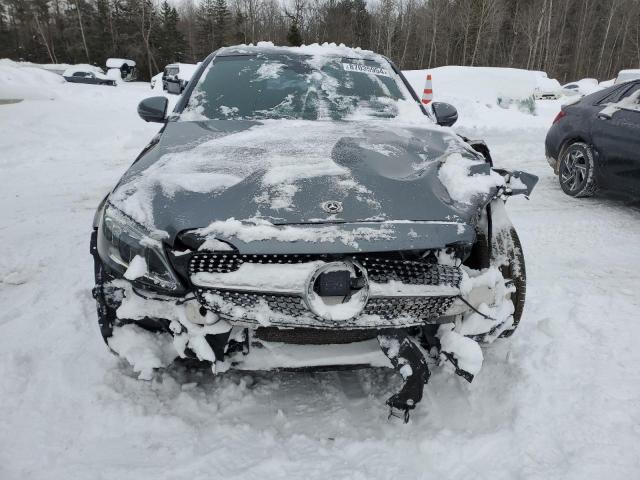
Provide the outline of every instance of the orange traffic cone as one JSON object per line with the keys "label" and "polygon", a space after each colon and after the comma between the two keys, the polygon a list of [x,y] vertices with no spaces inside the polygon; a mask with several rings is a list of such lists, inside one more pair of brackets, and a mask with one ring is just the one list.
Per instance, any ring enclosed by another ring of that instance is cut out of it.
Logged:
{"label": "orange traffic cone", "polygon": [[422,99],[422,103],[426,105],[428,105],[433,99],[432,78],[431,74],[427,74],[426,78],[425,87],[423,91]]}

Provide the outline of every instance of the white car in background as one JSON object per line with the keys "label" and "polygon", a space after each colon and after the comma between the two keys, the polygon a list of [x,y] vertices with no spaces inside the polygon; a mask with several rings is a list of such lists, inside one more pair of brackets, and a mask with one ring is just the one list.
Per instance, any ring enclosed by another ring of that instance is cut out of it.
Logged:
{"label": "white car in background", "polygon": [[577,95],[581,96],[588,95],[602,89],[597,79],[591,78],[587,78],[568,83],[562,86],[562,93],[567,96],[572,96]]}
{"label": "white car in background", "polygon": [[640,69],[629,69],[625,70],[621,70],[615,80],[613,84],[619,84],[634,80],[640,79]]}
{"label": "white car in background", "polygon": [[556,79],[548,79],[546,72],[537,72],[536,79],[536,85],[534,91],[534,98],[538,100],[554,100],[560,98],[561,94],[561,87],[559,83]]}

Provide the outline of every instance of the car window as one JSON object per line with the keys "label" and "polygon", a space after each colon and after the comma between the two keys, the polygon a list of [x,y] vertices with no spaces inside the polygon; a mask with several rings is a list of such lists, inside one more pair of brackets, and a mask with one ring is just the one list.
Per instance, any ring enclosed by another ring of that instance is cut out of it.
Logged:
{"label": "car window", "polygon": [[640,112],[640,84],[637,84],[635,90],[626,97],[628,100],[622,104],[622,108],[626,110],[630,110],[636,112]]}
{"label": "car window", "polygon": [[371,60],[353,59],[328,56],[318,56],[260,54],[256,55],[223,56],[215,58],[200,79],[193,92],[181,117],[186,120],[199,119],[271,119],[284,118],[313,120],[320,119],[342,119],[356,112],[371,116],[394,117],[398,114],[397,101],[405,98],[390,65]]}
{"label": "car window", "polygon": [[608,104],[617,103],[623,99],[627,97],[640,88],[640,83],[634,83],[636,84],[622,86],[616,89],[604,98],[598,102],[598,105],[604,105]]}
{"label": "car window", "polygon": [[89,75],[85,72],[74,72],[73,75],[73,77],[80,77],[84,78],[88,76]]}
{"label": "car window", "polygon": [[574,84],[570,84],[572,85],[567,85],[563,88],[570,89],[577,89],[578,87],[578,85]]}
{"label": "car window", "polygon": [[640,90],[640,83],[636,83],[624,91],[620,98],[621,100],[630,96],[634,94],[639,90]]}

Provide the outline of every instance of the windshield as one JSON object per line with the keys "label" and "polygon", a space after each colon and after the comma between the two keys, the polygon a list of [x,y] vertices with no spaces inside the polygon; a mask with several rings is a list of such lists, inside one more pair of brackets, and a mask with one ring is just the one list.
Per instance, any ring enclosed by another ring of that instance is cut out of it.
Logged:
{"label": "windshield", "polygon": [[371,60],[354,59],[331,56],[273,55],[260,54],[258,55],[225,56],[215,58],[199,80],[180,118],[184,120],[227,119],[302,119],[306,120],[329,119],[344,119],[354,114],[382,117],[395,117],[398,113],[398,101],[406,98],[390,65]]}

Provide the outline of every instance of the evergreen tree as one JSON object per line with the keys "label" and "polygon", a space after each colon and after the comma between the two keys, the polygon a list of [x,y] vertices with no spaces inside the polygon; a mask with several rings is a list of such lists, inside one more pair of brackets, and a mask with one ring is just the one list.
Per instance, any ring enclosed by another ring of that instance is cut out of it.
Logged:
{"label": "evergreen tree", "polygon": [[239,9],[237,9],[234,16],[234,29],[232,33],[232,43],[237,44],[243,44],[247,43],[246,38],[244,33],[245,29],[246,17]]}
{"label": "evergreen tree", "polygon": [[355,45],[365,49],[369,49],[369,42],[371,26],[371,16],[366,7],[366,0],[353,0],[353,30]]}
{"label": "evergreen tree", "polygon": [[202,58],[209,54],[214,48],[215,11],[215,0],[202,0],[196,14],[196,22],[197,32],[196,39],[197,49],[196,51],[198,56]]}
{"label": "evergreen tree", "polygon": [[92,28],[89,31],[88,36],[89,48],[92,53],[92,59],[97,65],[104,66],[107,58],[115,54],[115,40],[110,22],[112,13],[109,0],[96,0],[96,13],[92,16],[91,23]]}
{"label": "evergreen tree", "polygon": [[158,53],[158,64],[161,68],[167,64],[180,61],[184,55],[184,38],[182,33],[178,30],[179,16],[177,10],[173,7],[165,0],[161,5],[160,14],[160,25],[154,43],[157,47]]}
{"label": "evergreen tree", "polygon": [[226,0],[216,0],[214,11],[214,20],[213,43],[214,50],[224,46],[228,45],[229,33],[231,22],[231,16],[226,4]]}
{"label": "evergreen tree", "polygon": [[300,46],[303,42],[302,37],[300,32],[296,21],[294,20],[291,24],[290,28],[287,35],[287,39],[288,43],[292,46]]}

